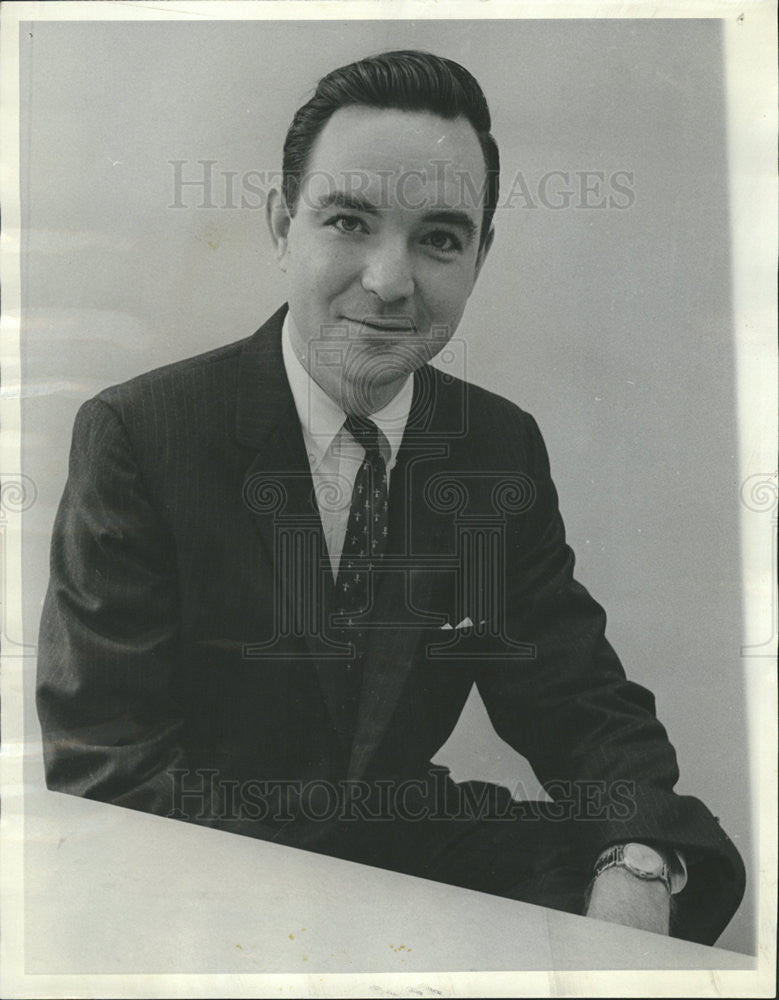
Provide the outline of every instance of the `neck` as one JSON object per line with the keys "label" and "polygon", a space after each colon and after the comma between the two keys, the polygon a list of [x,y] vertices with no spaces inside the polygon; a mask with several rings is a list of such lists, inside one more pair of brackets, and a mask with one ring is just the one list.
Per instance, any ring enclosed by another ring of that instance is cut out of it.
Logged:
{"label": "neck", "polygon": [[385,383],[368,385],[360,384],[356,387],[339,379],[334,380],[332,387],[325,383],[329,380],[320,381],[315,373],[311,373],[313,377],[329,396],[344,412],[358,416],[369,416],[379,411],[389,404],[398,395],[408,376],[404,374],[396,379]]}

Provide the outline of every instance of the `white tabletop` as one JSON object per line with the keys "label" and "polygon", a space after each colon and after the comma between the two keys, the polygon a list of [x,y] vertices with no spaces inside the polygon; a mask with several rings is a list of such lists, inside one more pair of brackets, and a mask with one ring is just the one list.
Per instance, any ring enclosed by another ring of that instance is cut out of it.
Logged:
{"label": "white tabletop", "polygon": [[751,969],[752,957],[693,944],[492,896],[61,794],[40,791],[27,796],[25,826],[25,964],[27,973],[65,974],[405,972],[440,970],[704,969]]}

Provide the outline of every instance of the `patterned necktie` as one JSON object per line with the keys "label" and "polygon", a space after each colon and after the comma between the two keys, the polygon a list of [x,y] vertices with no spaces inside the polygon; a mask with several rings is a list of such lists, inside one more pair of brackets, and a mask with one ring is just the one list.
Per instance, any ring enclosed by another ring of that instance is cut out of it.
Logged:
{"label": "patterned necktie", "polygon": [[373,571],[386,550],[388,533],[388,490],[386,466],[379,443],[387,440],[372,420],[349,415],[344,426],[365,451],[365,456],[355,479],[350,510],[336,584],[336,614],[346,617],[346,624],[339,632],[339,638],[354,645],[354,656],[348,661],[340,679],[339,689],[342,706],[345,732],[350,738],[354,735],[365,651],[366,633],[358,617],[367,610],[372,596],[371,583]]}

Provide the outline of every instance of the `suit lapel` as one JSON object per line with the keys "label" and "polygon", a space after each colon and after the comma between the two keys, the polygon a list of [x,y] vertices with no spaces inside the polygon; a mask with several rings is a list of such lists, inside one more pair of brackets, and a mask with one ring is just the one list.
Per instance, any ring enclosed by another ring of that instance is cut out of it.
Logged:
{"label": "suit lapel", "polygon": [[245,474],[242,486],[244,503],[276,568],[278,554],[279,528],[290,526],[321,534],[321,523],[313,491],[313,484],[299,420],[284,368],[281,346],[281,328],[286,310],[284,306],[246,343],[241,358],[237,393],[236,436],[239,442],[256,452]]}
{"label": "suit lapel", "polygon": [[284,367],[281,345],[281,330],[287,307],[282,307],[246,345],[241,361],[238,390],[236,434],[240,443],[256,451],[243,479],[243,498],[273,568],[275,627],[271,643],[246,647],[248,657],[301,658],[300,652],[294,652],[294,638],[305,640],[308,658],[316,669],[333,727],[339,728],[339,706],[328,666],[342,658],[342,651],[325,637],[325,613],[331,604],[334,585],[301,426]]}

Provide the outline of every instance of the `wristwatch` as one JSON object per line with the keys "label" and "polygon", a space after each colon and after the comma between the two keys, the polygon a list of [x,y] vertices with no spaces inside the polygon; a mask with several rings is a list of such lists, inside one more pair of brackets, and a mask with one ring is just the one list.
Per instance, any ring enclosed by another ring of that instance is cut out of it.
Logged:
{"label": "wristwatch", "polygon": [[610,867],[622,867],[633,875],[647,881],[662,881],[670,895],[672,891],[672,872],[665,858],[657,851],[647,845],[630,842],[632,843],[618,844],[606,849],[599,857],[595,865],[594,872],[595,878]]}

